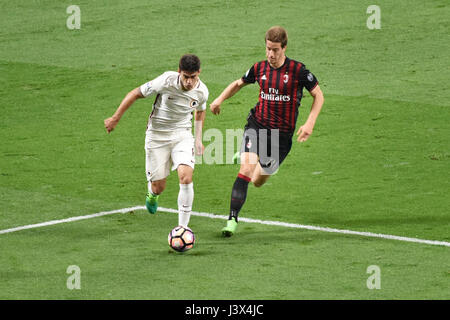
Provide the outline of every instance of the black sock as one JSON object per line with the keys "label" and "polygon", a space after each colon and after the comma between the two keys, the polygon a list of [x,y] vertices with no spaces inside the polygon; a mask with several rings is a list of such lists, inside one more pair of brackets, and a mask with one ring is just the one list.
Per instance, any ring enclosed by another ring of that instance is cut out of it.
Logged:
{"label": "black sock", "polygon": [[244,175],[239,174],[234,183],[231,196],[230,210],[230,214],[229,219],[230,220],[234,217],[237,223],[239,212],[244,204],[247,196],[248,184],[252,180]]}

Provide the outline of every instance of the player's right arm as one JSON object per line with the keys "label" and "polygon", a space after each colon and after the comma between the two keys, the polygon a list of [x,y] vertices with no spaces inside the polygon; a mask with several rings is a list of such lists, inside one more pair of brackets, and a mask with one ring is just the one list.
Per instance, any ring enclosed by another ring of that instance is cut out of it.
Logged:
{"label": "player's right arm", "polygon": [[166,72],[158,77],[134,89],[127,94],[117,109],[113,116],[109,118],[104,120],[105,127],[108,133],[109,133],[114,129],[121,118],[125,112],[137,99],[141,98],[145,98],[155,94],[161,92],[165,86],[167,82],[168,77],[174,73]]}
{"label": "player's right arm", "polygon": [[226,88],[223,91],[210,105],[210,110],[211,110],[213,114],[219,114],[220,112],[220,105],[227,99],[231,97],[235,94],[243,87],[249,83],[247,83],[243,82],[242,78],[235,81],[234,81]]}
{"label": "player's right arm", "polygon": [[137,99],[145,97],[142,94],[140,87],[137,87],[128,93],[122,101],[113,116],[104,120],[104,124],[107,131],[109,133],[114,129],[121,118],[126,111]]}

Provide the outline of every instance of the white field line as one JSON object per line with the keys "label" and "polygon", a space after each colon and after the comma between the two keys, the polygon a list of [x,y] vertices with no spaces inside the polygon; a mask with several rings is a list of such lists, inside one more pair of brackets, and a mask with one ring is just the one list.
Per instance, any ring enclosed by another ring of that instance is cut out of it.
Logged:
{"label": "white field line", "polygon": [[58,224],[76,221],[88,219],[107,215],[119,213],[126,213],[135,210],[141,210],[146,208],[142,206],[137,206],[135,207],[125,208],[116,210],[101,212],[83,216],[78,216],[65,219],[48,221],[46,222],[23,226],[2,230],[0,230],[0,234],[4,234],[23,230],[36,228],[48,226]]}
{"label": "white field line", "polygon": [[[304,229],[316,231],[354,235],[377,238],[424,244],[444,246],[450,247],[450,242],[429,240],[414,238],[391,235],[356,231],[349,230],[315,226],[305,225],[275,221],[268,221],[243,217],[238,219],[241,222],[253,223],[291,228]],[[136,206],[133,207],[101,212],[83,216],[78,216],[60,220],[56,220],[35,224],[22,226],[8,229],[0,230],[0,234],[4,234],[24,230],[64,223],[82,220],[119,213],[126,213],[131,211],[146,210],[146,206]],[[227,220],[229,216],[221,215],[217,215],[209,213],[199,212],[192,211],[192,215],[217,219]],[[159,207],[157,211],[172,213],[178,213],[178,210],[167,208]]]}

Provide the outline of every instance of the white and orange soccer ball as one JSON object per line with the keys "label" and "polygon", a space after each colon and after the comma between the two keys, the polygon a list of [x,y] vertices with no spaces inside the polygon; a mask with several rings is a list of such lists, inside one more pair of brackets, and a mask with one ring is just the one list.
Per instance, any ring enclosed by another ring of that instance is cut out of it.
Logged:
{"label": "white and orange soccer ball", "polygon": [[178,226],[171,230],[168,236],[168,242],[170,247],[176,251],[180,252],[184,252],[194,247],[195,240],[195,236],[193,232],[189,227]]}

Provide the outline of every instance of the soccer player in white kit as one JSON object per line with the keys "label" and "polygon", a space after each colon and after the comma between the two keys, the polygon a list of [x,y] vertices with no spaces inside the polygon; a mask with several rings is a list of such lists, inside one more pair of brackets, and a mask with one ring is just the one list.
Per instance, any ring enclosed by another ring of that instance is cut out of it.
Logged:
{"label": "soccer player in white kit", "polygon": [[[181,57],[179,64],[178,72],[169,71],[129,92],[119,106],[113,116],[103,121],[108,134],[113,130],[126,110],[138,99],[156,95],[152,111],[149,117],[145,140],[146,160],[146,173],[148,184],[148,192],[146,198],[146,207],[150,213],[155,213],[157,209],[159,196],[164,190],[166,186],[166,179],[171,170],[177,170],[179,179],[179,192],[178,199],[179,225],[187,227],[189,222],[194,196],[193,181],[193,173],[195,162],[195,154],[202,154],[204,149],[202,142],[202,128],[205,117],[206,104],[209,94],[206,85],[199,79],[200,69],[200,59],[194,55],[188,54]],[[194,126],[195,138],[192,134],[192,124],[193,112],[195,119]]]}

